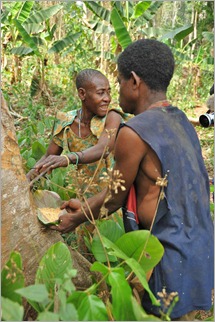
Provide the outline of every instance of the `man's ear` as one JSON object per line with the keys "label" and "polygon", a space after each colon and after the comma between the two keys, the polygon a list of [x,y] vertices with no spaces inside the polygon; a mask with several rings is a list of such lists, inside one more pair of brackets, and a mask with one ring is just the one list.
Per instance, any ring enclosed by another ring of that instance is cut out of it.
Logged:
{"label": "man's ear", "polygon": [[141,78],[133,71],[131,71],[131,79],[133,83],[133,86],[138,87],[139,87],[139,86],[141,82]]}
{"label": "man's ear", "polygon": [[79,88],[78,91],[78,95],[81,100],[84,101],[86,96],[86,90],[83,88]]}

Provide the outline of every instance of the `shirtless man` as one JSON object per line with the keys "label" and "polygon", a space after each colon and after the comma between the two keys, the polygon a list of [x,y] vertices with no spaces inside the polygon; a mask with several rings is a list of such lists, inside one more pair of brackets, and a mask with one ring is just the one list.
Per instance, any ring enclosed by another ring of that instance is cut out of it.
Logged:
{"label": "shirtless man", "polygon": [[[166,92],[174,71],[174,58],[168,46],[156,40],[141,39],[131,44],[122,52],[118,59],[118,79],[120,87],[119,98],[119,103],[124,112],[136,115],[119,130],[115,145],[115,169],[119,170],[125,181],[125,190],[118,191],[106,204],[109,214],[126,205],[126,200],[133,185],[136,192],[137,213],[140,224],[138,229],[149,229],[152,224],[152,233],[160,240],[165,250],[163,258],[155,268],[149,282],[150,288],[155,295],[163,290],[167,293],[178,292],[179,299],[171,314],[171,319],[178,320],[194,320],[195,310],[207,310],[211,308],[211,294],[213,286],[213,225],[210,214],[209,201],[209,182],[207,173],[202,157],[200,144],[195,130],[184,113],[167,101]],[[59,225],[52,227],[60,232],[70,232],[86,220],[79,200],[71,199],[61,207],[67,209],[68,214],[61,216]],[[88,203],[96,219],[105,198],[106,190],[88,199]],[[148,313],[160,316],[158,308],[152,305],[146,291],[142,300],[142,306]],[[162,200],[158,204],[161,187],[155,183],[166,176],[167,180]],[[83,206],[89,215],[86,205]]]}

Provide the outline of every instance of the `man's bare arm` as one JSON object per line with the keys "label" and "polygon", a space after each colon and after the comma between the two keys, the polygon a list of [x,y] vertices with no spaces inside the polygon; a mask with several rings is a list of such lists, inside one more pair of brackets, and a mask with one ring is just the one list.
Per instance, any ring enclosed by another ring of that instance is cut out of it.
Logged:
{"label": "man's bare arm", "polygon": [[[135,179],[138,172],[139,166],[142,159],[147,152],[148,147],[143,142],[136,133],[129,128],[125,127],[120,130],[120,131],[116,141],[115,152],[116,163],[114,169],[122,173],[122,177],[125,181],[124,186],[127,189],[123,190],[119,189],[117,194],[113,189],[112,193],[112,197],[106,204],[109,215],[124,205],[126,198],[129,190]],[[77,199],[73,199],[65,203],[62,207],[62,209],[66,208],[69,213],[60,217],[61,221],[58,227],[52,226],[51,228],[59,231],[65,233],[73,230],[87,219],[84,214],[83,207],[88,217],[91,218],[91,212],[96,220],[99,216],[100,210],[103,204],[107,193],[107,189],[87,200],[87,204],[82,204]]]}

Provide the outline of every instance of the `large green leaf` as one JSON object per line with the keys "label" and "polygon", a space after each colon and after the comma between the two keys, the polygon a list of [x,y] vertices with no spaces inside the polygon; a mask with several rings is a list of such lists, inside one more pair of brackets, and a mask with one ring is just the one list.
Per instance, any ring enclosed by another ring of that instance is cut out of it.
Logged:
{"label": "large green leaf", "polygon": [[60,313],[59,313],[61,321],[78,321],[78,314],[77,310],[73,304],[72,303],[68,303],[62,308],[60,308]]}
{"label": "large green leaf", "polygon": [[53,46],[48,50],[48,53],[58,53],[62,51],[64,49],[72,44],[74,44],[79,37],[80,37],[82,33],[80,32],[70,35],[60,40],[55,42]]}
{"label": "large green leaf", "polygon": [[92,29],[96,32],[102,34],[109,34],[114,31],[113,30],[112,26],[108,25],[107,25],[103,22],[97,22],[96,25],[95,23],[93,27],[92,25]]}
{"label": "large green leaf", "polygon": [[62,242],[58,242],[49,248],[45,255],[43,257],[39,264],[39,267],[37,271],[36,276],[35,283],[38,284],[45,284],[48,291],[52,299],[54,295],[54,289],[56,281],[56,277],[58,279],[63,279],[64,275],[67,271],[68,270],[72,268],[72,262],[71,255],[69,251],[67,246],[63,243]]}
{"label": "large green leaf", "polygon": [[62,9],[62,5],[54,5],[42,10],[35,12],[30,16],[29,17],[25,22],[25,24],[32,23],[36,23],[38,24],[47,20],[54,15],[60,10]]}
{"label": "large green leaf", "polygon": [[59,321],[59,314],[57,314],[52,312],[47,311],[39,313],[37,317],[37,321]]}
{"label": "large green leaf", "polygon": [[105,305],[102,301],[101,299],[94,295],[87,295],[89,296],[85,296],[78,307],[79,322],[80,321],[108,321],[108,317],[107,310]]}
{"label": "large green leaf", "polygon": [[18,56],[24,56],[29,54],[33,52],[33,49],[28,47],[22,46],[18,47],[16,47],[11,49],[11,53]]}
{"label": "large green leaf", "polygon": [[111,22],[113,26],[118,40],[123,49],[125,49],[132,41],[130,36],[118,12],[114,7],[113,10],[111,12]]}
{"label": "large green leaf", "polygon": [[[109,240],[103,236],[102,235],[102,240],[105,247],[110,251],[107,252],[111,255],[115,255],[115,256],[125,260],[125,262],[138,277],[144,288],[149,294],[150,297],[152,302],[156,305],[158,305],[157,301],[155,297],[151,291],[148,285],[148,283],[146,279],[146,276],[144,268],[139,264],[136,259],[132,258],[129,258],[117,245],[113,243]],[[142,251],[144,248],[144,243],[142,246]]]}
{"label": "large green leaf", "polygon": [[160,38],[161,40],[166,39],[174,39],[174,38],[178,41],[182,40],[183,39],[192,32],[193,32],[193,25],[189,24],[179,28],[177,28],[165,34]]}
{"label": "large green leaf", "polygon": [[23,288],[16,290],[16,292],[24,297],[28,300],[33,301],[40,303],[48,303],[49,301],[49,294],[44,284],[36,284],[35,285],[31,285],[24,288]]}
{"label": "large green leaf", "polygon": [[8,16],[9,20],[10,21],[16,17],[19,11],[22,7],[23,3],[18,1],[16,2],[15,2],[13,7],[10,8],[10,11]]}
{"label": "large green leaf", "polygon": [[108,276],[109,270],[107,267],[108,266],[106,266],[100,262],[94,262],[91,266],[90,270],[92,271],[96,271],[101,273],[104,276]]}
{"label": "large green leaf", "polygon": [[150,6],[151,5],[151,1],[140,1],[142,2],[138,2],[134,7],[134,9],[133,14],[131,18],[135,19],[142,15]]}
{"label": "large green leaf", "polygon": [[1,321],[23,321],[24,310],[23,306],[19,305],[17,302],[13,302],[13,301],[7,298],[1,297]]}
{"label": "large green leaf", "polygon": [[[121,224],[121,223],[117,221],[119,218],[116,219],[116,221],[114,217],[112,218],[108,218],[108,220],[105,220],[97,221],[98,228],[100,233],[107,238],[113,242],[116,242],[119,238],[125,234],[124,228]],[[122,223],[122,219],[120,217],[121,221]]]}
{"label": "large green leaf", "polygon": [[34,4],[34,1],[25,1],[24,3],[23,1],[21,8],[19,10],[18,14],[16,15],[16,19],[21,23],[23,23],[29,16],[32,8]]}
{"label": "large green leaf", "polygon": [[118,246],[122,252],[126,254],[128,258],[132,257],[133,258],[140,263],[141,267],[143,267],[145,272],[147,272],[156,266],[161,259],[164,253],[164,249],[162,245],[157,238],[153,235],[147,230],[140,230],[136,231],[130,232],[121,236],[116,242],[116,246]]}
{"label": "large green leaf", "polygon": [[102,263],[105,262],[103,263],[107,262],[107,257],[110,262],[115,262],[117,261],[117,257],[112,255],[106,254],[105,255],[105,250],[102,245],[101,241],[98,235],[97,234],[93,236],[93,242],[92,240],[91,250],[96,260]]}
{"label": "large green leaf", "polygon": [[[142,15],[140,15],[136,18],[135,25],[142,25],[142,26],[146,24],[147,22],[151,21],[154,17],[154,16],[160,7],[161,5],[162,7],[162,1],[152,1],[150,5],[147,9],[148,10],[143,10]],[[141,5],[140,6],[141,8]]]}
{"label": "large green leaf", "polygon": [[111,286],[112,308],[114,319],[117,321],[133,321],[135,320],[135,316],[133,310],[132,302],[131,300],[132,296],[132,292],[131,288],[125,278],[123,269],[121,269],[121,273],[120,273],[118,268],[118,271],[114,270],[113,269],[108,278]]}
{"label": "large green leaf", "polygon": [[23,39],[23,40],[29,47],[33,49],[34,53],[38,56],[42,56],[41,55],[39,51],[38,48],[35,43],[31,37],[26,31],[23,27],[18,20],[14,19],[13,21],[15,25]]}
{"label": "large green leaf", "polygon": [[145,273],[144,269],[141,266],[136,260],[132,258],[129,258],[125,260],[125,261],[129,266],[138,278],[144,288],[145,291],[147,291],[153,304],[159,306],[159,303],[152,292],[151,291],[148,284]]}
{"label": "large green leaf", "polygon": [[26,24],[25,22],[24,27],[25,29],[28,34],[37,34],[43,31],[45,27],[41,24],[31,23]]}
{"label": "large green leaf", "polygon": [[[124,230],[120,224],[111,218],[107,220],[98,221],[97,223],[97,227],[99,230],[100,234],[101,234],[113,242],[114,242],[118,239],[125,233]],[[93,237],[92,245],[91,246],[91,250],[95,257],[97,261],[103,262],[107,262],[107,256],[106,256],[100,239],[97,234],[96,232]],[[107,255],[110,262],[116,262],[117,258],[114,256]]]}
{"label": "large green leaf", "polygon": [[148,315],[140,305],[139,305],[134,297],[131,298],[131,299],[133,310],[135,317],[134,321],[160,321],[162,320],[158,318],[153,315]]}
{"label": "large green leaf", "polygon": [[24,287],[24,275],[22,269],[22,262],[21,255],[17,252],[12,251],[14,252],[11,252],[10,257],[8,261],[3,267],[1,274],[1,294],[2,296],[20,304],[22,303],[22,299],[20,295],[16,294],[15,291],[20,288]]}
{"label": "large green leaf", "polygon": [[97,3],[98,2],[92,1],[86,1],[85,4],[88,9],[89,9],[97,16],[101,19],[109,22],[110,20],[110,11]]}

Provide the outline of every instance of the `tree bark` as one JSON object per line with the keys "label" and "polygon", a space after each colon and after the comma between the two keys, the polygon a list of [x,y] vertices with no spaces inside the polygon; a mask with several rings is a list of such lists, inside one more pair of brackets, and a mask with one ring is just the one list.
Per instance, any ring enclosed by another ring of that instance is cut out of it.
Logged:
{"label": "tree bark", "polygon": [[[13,119],[10,114],[3,96],[1,94],[2,118],[2,133],[1,138],[2,154],[1,189],[2,201],[1,205],[2,217],[2,252],[1,263],[2,267],[7,262],[12,251],[18,251],[22,257],[26,286],[30,284],[34,284],[35,274],[41,259],[50,246],[59,241],[64,241],[58,232],[43,228],[42,224],[38,220],[36,214],[36,207],[33,200],[25,174],[13,124]],[[88,288],[92,283],[91,278],[92,274],[89,269],[91,265],[81,254],[69,248],[72,255],[74,267],[78,270],[78,275],[73,281],[77,288]]]}

